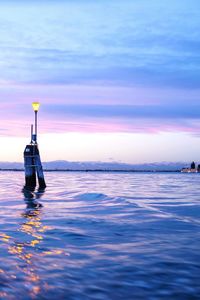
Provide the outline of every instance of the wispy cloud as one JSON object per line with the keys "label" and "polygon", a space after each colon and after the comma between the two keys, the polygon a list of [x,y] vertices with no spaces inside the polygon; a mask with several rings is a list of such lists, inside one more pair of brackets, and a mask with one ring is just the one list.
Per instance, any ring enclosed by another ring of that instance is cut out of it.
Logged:
{"label": "wispy cloud", "polygon": [[70,116],[76,117],[97,118],[133,118],[138,118],[159,119],[163,118],[168,119],[181,119],[179,118],[188,119],[200,119],[200,105],[185,105],[181,106],[171,105],[125,105],[58,105],[54,106],[53,104],[43,107],[44,113],[55,115],[54,114],[67,117]]}

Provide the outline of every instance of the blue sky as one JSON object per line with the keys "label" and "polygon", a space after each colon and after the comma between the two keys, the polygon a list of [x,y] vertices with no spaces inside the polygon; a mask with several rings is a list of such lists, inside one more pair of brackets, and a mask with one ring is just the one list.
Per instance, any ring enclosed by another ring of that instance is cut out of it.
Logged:
{"label": "blue sky", "polygon": [[[73,155],[74,150],[59,152],[59,148],[50,156],[46,155],[45,160],[54,159],[91,160],[90,147],[96,148],[95,140],[97,144],[101,143],[102,152],[92,156],[92,160],[106,160],[111,158],[116,161],[137,162],[164,160],[188,160],[198,159],[200,144],[199,140],[200,122],[200,3],[196,0],[152,1],[142,0],[102,0],[94,1],[88,0],[64,1],[0,1],[0,101],[3,112],[0,122],[0,137],[4,145],[1,160],[21,160],[20,155],[8,154],[7,148],[15,141],[20,149],[26,140],[33,117],[31,101],[41,101],[40,119],[41,149],[47,154],[47,138],[55,137],[59,145],[73,143],[74,149],[86,139],[88,147],[83,147]],[[167,150],[176,135],[182,148],[174,151],[165,151],[161,157],[157,154],[164,141]],[[121,144],[121,136],[123,134],[130,152],[125,151]],[[152,149],[152,156],[140,150],[144,145]],[[142,143],[136,150],[134,145],[141,140],[148,141],[148,145]],[[109,136],[111,154],[106,152],[108,141],[105,135]],[[186,151],[188,143],[192,146]]]}

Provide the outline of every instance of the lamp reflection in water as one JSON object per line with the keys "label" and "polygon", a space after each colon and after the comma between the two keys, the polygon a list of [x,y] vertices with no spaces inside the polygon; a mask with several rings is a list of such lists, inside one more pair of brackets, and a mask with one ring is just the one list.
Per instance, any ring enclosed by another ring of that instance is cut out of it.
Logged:
{"label": "lamp reflection in water", "polygon": [[38,190],[35,194],[34,191],[23,188],[22,192],[24,196],[24,200],[26,204],[26,210],[22,215],[24,219],[18,231],[22,233],[25,238],[26,242],[14,241],[8,248],[8,252],[14,255],[18,258],[18,262],[16,267],[19,273],[23,275],[23,279],[24,283],[28,290],[29,296],[33,298],[37,297],[40,292],[45,289],[45,285],[42,282],[38,274],[37,270],[38,268],[37,263],[38,259],[37,258],[38,254],[37,252],[39,245],[43,239],[42,233],[46,230],[46,226],[43,226],[41,219],[41,211],[42,205],[38,201],[39,197],[40,199],[44,193],[44,190]]}
{"label": "lamp reflection in water", "polygon": [[51,270],[57,267],[54,262],[55,258],[71,255],[58,247],[47,247],[44,233],[53,228],[43,224],[43,208],[39,201],[44,194],[45,190],[38,190],[36,191],[23,188],[22,192],[26,207],[22,213],[21,211],[21,216],[17,226],[15,226],[14,230],[10,230],[9,233],[4,232],[0,233],[0,246],[8,252],[7,256],[9,261],[8,268],[0,268],[0,280],[3,282],[9,282],[9,287],[6,287],[2,292],[0,289],[0,299],[16,299],[14,297],[9,298],[9,295],[15,295],[22,296],[22,299],[42,299],[44,295],[54,289],[54,285],[50,282],[47,279],[44,275],[46,274],[46,268],[45,264],[52,262],[50,268]]}

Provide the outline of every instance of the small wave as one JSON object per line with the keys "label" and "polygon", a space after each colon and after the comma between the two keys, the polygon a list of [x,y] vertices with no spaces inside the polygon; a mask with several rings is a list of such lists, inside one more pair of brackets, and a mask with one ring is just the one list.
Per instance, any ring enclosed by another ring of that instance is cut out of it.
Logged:
{"label": "small wave", "polygon": [[106,200],[110,199],[107,195],[100,193],[82,193],[84,194],[80,194],[74,197],[76,198],[73,199],[88,201],[102,200]]}
{"label": "small wave", "polygon": [[178,197],[171,197],[165,196],[167,197],[159,196],[161,197],[151,196],[134,196],[130,197],[126,196],[123,198],[127,199],[136,200],[178,200],[182,198]]}

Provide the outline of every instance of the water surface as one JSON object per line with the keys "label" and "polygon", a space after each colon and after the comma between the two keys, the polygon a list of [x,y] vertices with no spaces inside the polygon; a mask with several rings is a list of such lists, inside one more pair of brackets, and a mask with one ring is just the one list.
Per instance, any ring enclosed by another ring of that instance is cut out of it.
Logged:
{"label": "water surface", "polygon": [[[181,299],[200,299],[200,174],[162,173],[117,173],[89,172],[50,172],[45,174],[46,181],[48,186],[45,193],[32,193],[22,192],[24,177],[23,172],[0,172],[0,299],[23,299],[67,299],[71,300],[94,299],[102,300],[113,299]],[[42,203],[43,207],[39,207],[38,203]]]}

